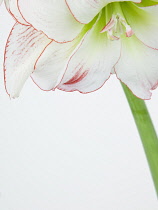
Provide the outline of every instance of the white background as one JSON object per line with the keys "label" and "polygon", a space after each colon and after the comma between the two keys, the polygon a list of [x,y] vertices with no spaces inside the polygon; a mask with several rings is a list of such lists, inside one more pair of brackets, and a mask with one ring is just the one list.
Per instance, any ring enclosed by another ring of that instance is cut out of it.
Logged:
{"label": "white background", "polygon": [[[5,92],[3,84],[3,70],[2,66],[4,46],[9,32],[14,22],[2,6],[0,10],[0,67],[1,71],[0,76],[0,209],[3,210],[111,210],[158,210],[158,205],[157,200],[147,163],[144,153],[136,128],[125,97],[118,80],[113,75],[105,86],[96,92],[85,95],[78,93],[67,93],[57,90],[54,92],[43,92],[37,88],[29,78],[19,98],[11,101]],[[152,99],[147,104],[157,131],[158,129],[158,89],[153,94]]]}

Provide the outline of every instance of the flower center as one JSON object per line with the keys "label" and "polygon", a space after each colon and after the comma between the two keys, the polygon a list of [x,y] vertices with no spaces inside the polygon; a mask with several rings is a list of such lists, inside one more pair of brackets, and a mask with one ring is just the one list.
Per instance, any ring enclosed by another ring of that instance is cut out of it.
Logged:
{"label": "flower center", "polygon": [[108,38],[111,40],[119,40],[121,36],[125,34],[127,38],[128,37],[131,37],[134,33],[131,27],[127,23],[125,19],[118,13],[116,14],[117,15],[113,14],[111,19],[110,20],[106,25],[101,31],[101,33],[107,32]]}

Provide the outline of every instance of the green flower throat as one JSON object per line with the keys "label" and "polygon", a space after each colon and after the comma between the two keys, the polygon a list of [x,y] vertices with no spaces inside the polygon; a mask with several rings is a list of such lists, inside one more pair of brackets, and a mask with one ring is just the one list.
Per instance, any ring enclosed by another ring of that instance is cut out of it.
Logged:
{"label": "green flower throat", "polygon": [[97,31],[97,33],[102,33],[107,35],[108,39],[113,40],[117,40],[124,37],[128,37],[128,38],[132,37],[135,33],[134,34],[135,25],[140,28],[148,22],[153,22],[150,15],[145,11],[142,8],[149,6],[158,5],[158,2],[156,2],[148,0],[143,0],[142,3],[124,2],[116,2],[110,3],[104,7],[96,17],[88,24],[83,28],[82,35],[86,33],[95,23],[95,31]]}

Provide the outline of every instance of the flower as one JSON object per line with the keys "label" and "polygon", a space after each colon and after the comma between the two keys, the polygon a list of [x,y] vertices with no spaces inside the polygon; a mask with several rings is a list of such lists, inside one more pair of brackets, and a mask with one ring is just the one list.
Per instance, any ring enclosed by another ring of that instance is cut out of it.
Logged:
{"label": "flower", "polygon": [[122,82],[126,84],[137,97],[144,99],[150,99],[152,90],[158,86],[158,0],[136,0],[130,1],[126,0],[122,1],[116,0],[65,0],[33,0],[6,0],[5,3],[8,10],[16,21],[9,36],[6,46],[4,68],[5,66],[5,81],[6,89],[9,95],[14,98],[18,96],[25,82],[30,75],[35,83],[43,90],[55,90],[56,88],[66,91],[78,91],[82,93],[88,93],[99,89],[107,81],[111,74],[115,74]]}

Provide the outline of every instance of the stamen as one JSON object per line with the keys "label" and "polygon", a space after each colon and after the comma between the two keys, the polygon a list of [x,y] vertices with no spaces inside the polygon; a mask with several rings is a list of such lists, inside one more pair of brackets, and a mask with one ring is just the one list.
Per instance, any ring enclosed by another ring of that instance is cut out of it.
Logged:
{"label": "stamen", "polygon": [[129,27],[126,27],[126,37],[131,37],[134,33],[134,31],[130,28],[132,27],[127,28]]}
{"label": "stamen", "polygon": [[126,20],[123,18],[118,14],[116,15],[112,15],[112,17],[108,23],[106,25],[101,31],[100,33],[102,33],[107,32],[108,36],[108,38],[112,40],[116,40],[120,39],[120,36],[125,33],[126,35],[126,37],[131,37],[134,33],[134,32],[131,27],[127,24]]}
{"label": "stamen", "polygon": [[101,31],[100,33],[104,33],[103,32],[111,30],[115,25],[116,24],[115,21],[115,16],[113,15],[109,22],[107,24]]}

